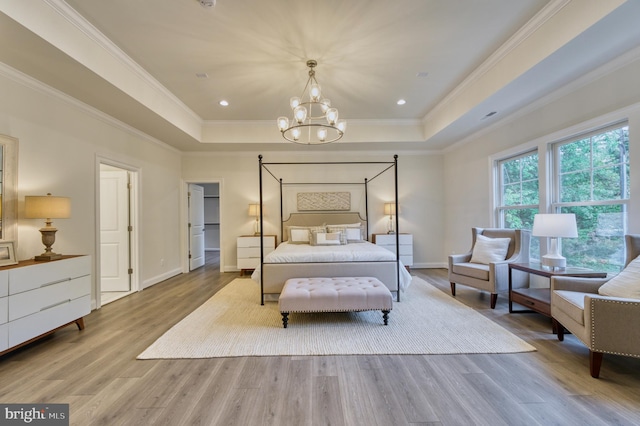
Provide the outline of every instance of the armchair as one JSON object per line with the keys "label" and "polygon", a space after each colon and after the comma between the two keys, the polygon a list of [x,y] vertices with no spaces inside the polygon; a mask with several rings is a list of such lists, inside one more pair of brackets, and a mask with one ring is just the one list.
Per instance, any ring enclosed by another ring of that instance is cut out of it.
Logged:
{"label": "armchair", "polygon": [[[588,347],[590,354],[589,359],[591,376],[598,379],[604,353],[640,357],[640,329],[637,325],[640,321],[640,298],[635,298],[604,296],[599,294],[600,287],[614,278],[610,277],[601,279],[589,278],[551,277],[551,312],[558,339],[563,342],[565,329],[569,331]],[[625,235],[626,255],[625,269],[617,277],[629,283],[640,282],[640,259],[635,260],[640,254],[640,235]],[[637,287],[636,292],[640,291]]]}
{"label": "armchair", "polygon": [[[457,283],[491,293],[490,305],[491,309],[495,308],[498,293],[508,291],[509,273],[508,264],[513,262],[520,263],[525,263],[529,261],[530,230],[523,230],[492,228],[483,228],[473,227],[472,232],[472,243],[471,248],[467,253],[456,255],[449,255],[448,260],[448,274],[451,287],[451,293],[455,297]],[[479,235],[492,239],[499,238],[509,238],[510,240],[504,260],[481,263],[471,262]],[[513,287],[517,288],[527,285],[528,275],[520,271],[513,271]]]}

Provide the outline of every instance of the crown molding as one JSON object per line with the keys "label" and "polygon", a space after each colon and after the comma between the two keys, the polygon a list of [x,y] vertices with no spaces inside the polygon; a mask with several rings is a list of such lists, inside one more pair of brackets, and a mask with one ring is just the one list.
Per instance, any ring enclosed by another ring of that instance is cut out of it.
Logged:
{"label": "crown molding", "polygon": [[27,88],[60,101],[102,122],[159,146],[170,151],[177,153],[181,153],[182,151],[155,138],[81,101],[39,81],[32,77],[1,62],[0,63],[0,76],[8,78],[10,80]]}
{"label": "crown molding", "polygon": [[130,71],[165,98],[172,102],[193,119],[202,124],[203,119],[178,98],[142,67],[130,57],[108,38],[74,9],[62,0],[43,0],[47,5],[84,34],[94,43],[109,54]]}
{"label": "crown molding", "polygon": [[423,124],[427,122],[436,114],[446,107],[451,102],[488,72],[526,40],[534,34],[547,22],[572,1],[570,0],[552,0],[539,12],[513,35],[481,64],[476,68],[457,86],[434,107],[422,120]]}
{"label": "crown molding", "polygon": [[640,46],[630,50],[616,58],[574,80],[568,84],[512,113],[484,128],[443,149],[442,152],[447,153],[455,150],[499,128],[509,124],[566,96],[632,63],[640,60]]}

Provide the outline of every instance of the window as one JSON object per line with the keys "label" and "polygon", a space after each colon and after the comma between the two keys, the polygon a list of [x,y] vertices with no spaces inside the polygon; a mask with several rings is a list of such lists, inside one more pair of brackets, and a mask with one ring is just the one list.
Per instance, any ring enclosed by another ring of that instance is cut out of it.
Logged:
{"label": "window", "polygon": [[587,267],[599,270],[618,272],[624,265],[624,237],[627,227],[627,208],[630,197],[629,186],[629,151],[628,124],[620,124],[566,141],[557,143],[553,145],[554,165],[554,200],[551,211],[561,213],[575,213],[579,237],[574,239],[566,238],[562,240],[562,253],[567,259],[568,265]]}
{"label": "window", "polygon": [[[518,229],[532,229],[533,219],[539,207],[538,153],[534,151],[502,160],[498,162],[498,178],[499,192],[497,212],[497,223],[499,227]],[[539,257],[539,244],[537,239],[533,239],[530,249],[532,259]]]}

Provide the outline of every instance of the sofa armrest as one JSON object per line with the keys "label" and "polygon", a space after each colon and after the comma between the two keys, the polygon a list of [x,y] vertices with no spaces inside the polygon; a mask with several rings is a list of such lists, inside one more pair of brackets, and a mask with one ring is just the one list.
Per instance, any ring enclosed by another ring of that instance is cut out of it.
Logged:
{"label": "sofa armrest", "polygon": [[640,300],[622,298],[585,295],[585,324],[591,325],[590,342],[591,350],[596,352],[611,353],[636,357],[640,357],[640,328],[632,325],[640,323]]}
{"label": "sofa armrest", "polygon": [[558,290],[564,290],[597,294],[600,286],[609,280],[609,278],[592,278],[570,277],[553,276],[550,281],[551,291]]}

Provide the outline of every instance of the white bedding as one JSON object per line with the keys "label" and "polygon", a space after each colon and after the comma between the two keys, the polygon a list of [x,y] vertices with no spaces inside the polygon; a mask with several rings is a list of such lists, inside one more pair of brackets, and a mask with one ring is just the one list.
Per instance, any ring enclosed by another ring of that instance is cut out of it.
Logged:
{"label": "white bedding", "polygon": [[[394,253],[380,246],[368,242],[352,243],[344,245],[333,246],[312,246],[308,244],[290,244],[287,242],[283,242],[273,251],[265,256],[264,263],[299,263],[332,262],[387,261],[395,261],[396,258]],[[400,282],[399,288],[404,291],[409,285],[412,277],[400,261]],[[259,283],[260,281],[260,268],[256,268],[252,275],[252,279]]]}

